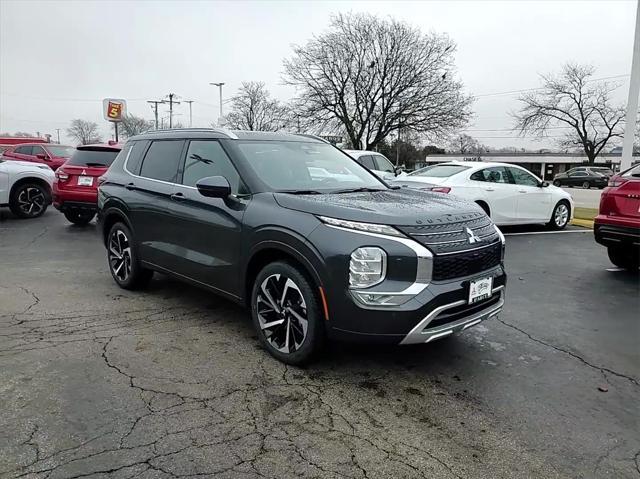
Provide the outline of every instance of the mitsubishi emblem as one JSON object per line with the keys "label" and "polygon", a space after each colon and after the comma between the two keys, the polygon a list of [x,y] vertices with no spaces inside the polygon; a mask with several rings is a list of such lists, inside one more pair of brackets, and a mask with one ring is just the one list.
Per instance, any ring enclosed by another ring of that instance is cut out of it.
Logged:
{"label": "mitsubishi emblem", "polygon": [[477,243],[482,241],[479,237],[475,235],[473,231],[469,228],[467,227],[466,226],[465,231],[468,237],[468,241],[470,245],[471,244]]}

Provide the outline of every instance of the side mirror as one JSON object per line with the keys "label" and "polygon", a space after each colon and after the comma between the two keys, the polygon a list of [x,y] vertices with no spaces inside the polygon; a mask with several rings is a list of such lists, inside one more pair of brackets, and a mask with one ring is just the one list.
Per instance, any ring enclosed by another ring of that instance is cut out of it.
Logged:
{"label": "side mirror", "polygon": [[48,159],[46,155],[42,154],[37,154],[36,157],[37,158],[41,160],[46,160]]}
{"label": "side mirror", "polygon": [[196,187],[201,195],[212,198],[227,198],[231,193],[231,188],[227,178],[220,176],[213,176],[200,179],[196,184]]}
{"label": "side mirror", "polygon": [[550,183],[546,181],[542,181],[539,185],[539,187],[543,188],[551,186],[550,185]]}

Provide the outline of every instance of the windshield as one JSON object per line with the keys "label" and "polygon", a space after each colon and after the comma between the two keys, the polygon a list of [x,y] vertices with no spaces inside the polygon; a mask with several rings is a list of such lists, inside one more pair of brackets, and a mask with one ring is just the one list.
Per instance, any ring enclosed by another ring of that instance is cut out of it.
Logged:
{"label": "windshield", "polygon": [[99,148],[94,149],[78,149],[67,162],[66,165],[84,166],[89,167],[95,166],[98,167],[104,166],[109,167],[119,152],[120,150]]}
{"label": "windshield", "polygon": [[437,177],[441,178],[445,177],[449,177],[461,172],[469,168],[470,167],[459,165],[435,165],[433,166],[429,166],[408,174],[408,176],[414,176]]}
{"label": "windshield", "polygon": [[386,189],[384,184],[355,161],[331,145],[323,143],[280,141],[247,141],[235,142],[245,157],[249,165],[263,182],[273,191],[304,191],[308,190],[328,193],[337,190],[356,188]]}
{"label": "windshield", "polygon": [[46,146],[47,150],[54,156],[59,157],[71,157],[76,149],[72,147],[56,145],[57,146]]}

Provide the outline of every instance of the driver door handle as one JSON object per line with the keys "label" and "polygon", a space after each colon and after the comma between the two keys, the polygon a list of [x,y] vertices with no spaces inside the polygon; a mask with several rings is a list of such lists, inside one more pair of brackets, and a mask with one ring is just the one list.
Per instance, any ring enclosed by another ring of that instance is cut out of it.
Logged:
{"label": "driver door handle", "polygon": [[521,193],[527,193],[527,190],[518,190],[520,194]]}
{"label": "driver door handle", "polygon": [[178,192],[171,195],[170,196],[171,199],[175,201],[182,201],[186,199],[186,197],[180,192]]}
{"label": "driver door handle", "polygon": [[492,192],[496,190],[493,188],[485,188],[485,191],[490,192]]}

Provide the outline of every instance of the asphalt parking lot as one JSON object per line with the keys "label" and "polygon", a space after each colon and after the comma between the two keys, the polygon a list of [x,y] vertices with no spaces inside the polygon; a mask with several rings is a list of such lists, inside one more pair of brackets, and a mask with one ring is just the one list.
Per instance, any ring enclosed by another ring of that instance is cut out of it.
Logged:
{"label": "asphalt parking lot", "polygon": [[595,188],[587,189],[576,187],[575,188],[563,187],[563,190],[567,192],[572,196],[575,206],[585,208],[591,208],[598,209],[602,192],[603,190]]}
{"label": "asphalt parking lot", "polygon": [[96,477],[133,478],[198,476],[223,477],[390,477],[485,478],[542,477],[638,477],[640,473],[640,347],[640,290],[638,276],[612,269],[604,250],[593,242],[592,232],[575,229],[561,234],[531,234],[534,229],[514,228],[507,239],[508,301],[499,320],[492,320],[455,337],[416,347],[381,347],[335,344],[314,364],[304,369],[284,366],[261,350],[246,313],[234,304],[158,275],[147,292],[134,293],[118,289],[110,276],[95,227],[77,228],[51,209],[41,219],[20,221],[2,211],[0,234],[0,476],[63,478]]}

